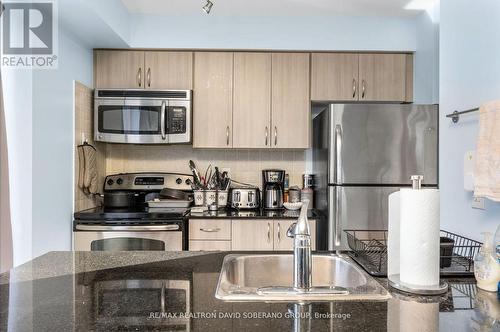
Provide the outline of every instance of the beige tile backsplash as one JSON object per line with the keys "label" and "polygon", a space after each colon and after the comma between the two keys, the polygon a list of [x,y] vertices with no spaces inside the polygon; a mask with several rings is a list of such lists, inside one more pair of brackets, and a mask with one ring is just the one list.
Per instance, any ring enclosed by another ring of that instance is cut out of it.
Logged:
{"label": "beige tile backsplash", "polygon": [[260,186],[262,169],[273,168],[284,169],[290,176],[290,185],[302,185],[302,174],[306,171],[305,151],[279,150],[204,150],[194,149],[190,146],[182,145],[158,146],[124,145],[118,144],[107,144],[106,173],[111,174],[123,172],[135,172],[152,171],[171,172],[190,173],[188,162],[191,158],[195,162],[199,170],[203,173],[209,164],[222,168],[229,168],[231,179]]}

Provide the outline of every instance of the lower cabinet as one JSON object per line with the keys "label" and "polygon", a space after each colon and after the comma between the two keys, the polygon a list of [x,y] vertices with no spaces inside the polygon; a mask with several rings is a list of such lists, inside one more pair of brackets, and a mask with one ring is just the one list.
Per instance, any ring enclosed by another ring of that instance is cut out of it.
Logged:
{"label": "lower cabinet", "polygon": [[[291,219],[189,219],[189,251],[288,251],[293,250],[293,238],[289,238],[286,234],[289,227],[297,220]],[[316,247],[316,220],[309,220],[311,235],[311,246],[314,251]]]}
{"label": "lower cabinet", "polygon": [[232,237],[231,241],[232,245],[232,250],[274,250],[274,228],[272,219],[245,219],[243,220],[232,220]]}

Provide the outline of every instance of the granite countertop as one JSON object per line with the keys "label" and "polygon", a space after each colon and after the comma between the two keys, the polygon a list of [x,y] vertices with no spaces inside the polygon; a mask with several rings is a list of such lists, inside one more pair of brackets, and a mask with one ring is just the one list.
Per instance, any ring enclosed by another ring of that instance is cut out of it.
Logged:
{"label": "granite countertop", "polygon": [[[292,331],[298,327],[302,331],[472,331],[500,331],[500,304],[495,293],[490,293],[477,289],[473,279],[449,279],[449,291],[446,295],[429,297],[408,295],[390,290],[391,300],[379,302],[355,301],[347,302],[343,301],[300,304],[294,303],[234,303],[218,301],[214,296],[222,261],[227,252],[51,252],[0,276],[0,331],[111,331],[115,330],[182,331]],[[387,287],[386,279],[377,279],[383,286]],[[191,315],[180,315],[188,309]]]}
{"label": "granite countertop", "polygon": [[[194,212],[190,212],[187,218],[190,219],[208,219],[212,218],[221,219],[298,219],[300,212],[300,210],[293,211],[284,209],[276,210],[267,210],[263,209],[247,210],[224,209],[220,209],[216,211],[207,211],[200,213]],[[321,215],[319,211],[311,208],[308,212],[308,218],[313,219],[320,218]]]}

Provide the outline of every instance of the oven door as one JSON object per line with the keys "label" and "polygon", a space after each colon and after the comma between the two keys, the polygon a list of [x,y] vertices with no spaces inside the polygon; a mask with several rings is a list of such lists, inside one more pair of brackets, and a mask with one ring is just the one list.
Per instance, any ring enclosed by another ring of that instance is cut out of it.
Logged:
{"label": "oven door", "polygon": [[74,251],[178,251],[183,250],[183,238],[182,231],[179,225],[175,224],[167,225],[135,226],[117,226],[95,225],[76,225],[74,233]]}
{"label": "oven door", "polygon": [[190,143],[191,141],[192,120],[191,105],[191,101],[181,100],[169,100],[168,102],[166,114],[166,130],[168,138],[168,143]]}
{"label": "oven door", "polygon": [[130,99],[122,98],[110,99],[108,98],[104,99],[96,98],[94,114],[94,119],[95,139],[98,141],[117,143],[148,144],[164,144],[169,143],[168,138],[166,124],[168,101],[157,99]]}

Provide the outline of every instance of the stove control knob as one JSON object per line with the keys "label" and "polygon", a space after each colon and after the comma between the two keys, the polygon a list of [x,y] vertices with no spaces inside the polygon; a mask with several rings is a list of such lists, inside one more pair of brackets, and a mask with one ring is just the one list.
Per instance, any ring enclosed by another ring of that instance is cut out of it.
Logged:
{"label": "stove control knob", "polygon": [[113,178],[112,180],[111,178],[107,180],[107,185],[111,186],[112,185],[114,184]]}
{"label": "stove control knob", "polygon": [[182,185],[182,179],[181,178],[177,178],[176,180],[176,184],[180,185],[181,183]]}
{"label": "stove control knob", "polygon": [[116,182],[118,185],[122,185],[123,183],[123,179],[122,178],[118,178]]}
{"label": "stove control knob", "polygon": [[189,178],[185,180],[185,184],[187,185],[191,185],[192,183],[192,182]]}

